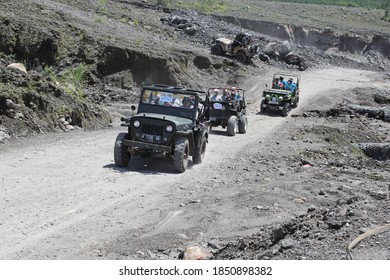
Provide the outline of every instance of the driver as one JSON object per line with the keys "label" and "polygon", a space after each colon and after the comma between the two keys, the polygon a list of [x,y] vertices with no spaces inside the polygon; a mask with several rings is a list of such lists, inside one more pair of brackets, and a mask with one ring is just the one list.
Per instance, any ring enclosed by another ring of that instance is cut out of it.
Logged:
{"label": "driver", "polygon": [[189,108],[193,108],[193,105],[190,98],[186,96],[186,97],[183,98],[182,102],[183,106],[181,107]]}

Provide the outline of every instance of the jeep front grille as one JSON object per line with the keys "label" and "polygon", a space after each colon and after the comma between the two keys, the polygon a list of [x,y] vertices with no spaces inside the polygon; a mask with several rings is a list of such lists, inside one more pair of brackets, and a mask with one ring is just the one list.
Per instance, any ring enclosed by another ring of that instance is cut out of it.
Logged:
{"label": "jeep front grille", "polygon": [[141,132],[145,134],[153,135],[157,135],[162,136],[164,128],[164,127],[160,125],[150,124],[142,124],[142,127]]}

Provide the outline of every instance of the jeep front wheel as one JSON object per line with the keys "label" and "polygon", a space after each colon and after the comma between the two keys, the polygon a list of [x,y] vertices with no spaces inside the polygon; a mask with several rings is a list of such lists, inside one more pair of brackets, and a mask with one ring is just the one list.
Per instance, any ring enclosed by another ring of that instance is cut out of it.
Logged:
{"label": "jeep front wheel", "polygon": [[291,107],[290,103],[284,103],[283,105],[283,109],[281,113],[283,117],[286,117],[288,114],[291,108]]}
{"label": "jeep front wheel", "polygon": [[185,138],[177,138],[175,142],[173,158],[175,170],[181,173],[185,172],[187,168],[188,164],[189,156],[189,143],[187,139]]}
{"label": "jeep front wheel", "polygon": [[266,108],[264,107],[265,103],[265,102],[264,98],[261,102],[260,107],[260,111],[261,113],[265,113],[266,112]]}
{"label": "jeep front wheel", "polygon": [[128,151],[128,150],[127,146],[123,145],[123,141],[128,138],[127,137],[128,133],[119,133],[115,141],[114,150],[114,160],[115,164],[119,167],[127,167],[129,163],[131,155]]}
{"label": "jeep front wheel", "polygon": [[236,116],[232,116],[228,119],[227,124],[227,132],[229,136],[235,136],[237,132],[237,118]]}
{"label": "jeep front wheel", "polygon": [[296,93],[293,104],[292,105],[293,108],[296,108],[298,106],[299,100],[299,95],[297,94]]}
{"label": "jeep front wheel", "polygon": [[197,147],[194,149],[193,162],[194,164],[198,164],[202,163],[203,160],[205,155],[206,149],[207,140],[206,137],[202,137],[202,139],[199,147]]}

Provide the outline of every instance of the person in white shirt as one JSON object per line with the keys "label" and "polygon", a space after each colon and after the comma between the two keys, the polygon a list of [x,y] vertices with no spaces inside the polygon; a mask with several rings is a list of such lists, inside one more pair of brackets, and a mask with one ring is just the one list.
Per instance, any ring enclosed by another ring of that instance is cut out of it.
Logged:
{"label": "person in white shirt", "polygon": [[214,89],[213,92],[213,94],[210,99],[212,101],[221,101],[222,99],[222,98],[219,93],[219,90],[218,89]]}

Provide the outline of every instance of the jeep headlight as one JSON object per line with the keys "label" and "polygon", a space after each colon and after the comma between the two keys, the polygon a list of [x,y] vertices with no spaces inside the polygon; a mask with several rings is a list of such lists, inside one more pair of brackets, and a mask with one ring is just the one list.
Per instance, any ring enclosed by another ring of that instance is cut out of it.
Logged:
{"label": "jeep headlight", "polygon": [[172,132],[173,130],[173,126],[171,125],[167,125],[165,128],[167,132]]}
{"label": "jeep headlight", "polygon": [[133,122],[133,126],[137,128],[141,125],[139,124],[141,124],[139,120],[136,120]]}
{"label": "jeep headlight", "polygon": [[283,99],[283,97],[281,96],[279,96],[279,101],[282,101]]}
{"label": "jeep headlight", "polygon": [[264,97],[268,100],[270,100],[270,95],[268,94]]}

